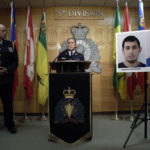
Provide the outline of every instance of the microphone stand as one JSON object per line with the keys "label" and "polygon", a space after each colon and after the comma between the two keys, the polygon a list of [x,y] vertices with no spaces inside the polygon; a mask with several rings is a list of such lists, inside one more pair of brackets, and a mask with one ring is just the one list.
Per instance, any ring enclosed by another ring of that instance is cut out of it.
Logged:
{"label": "microphone stand", "polygon": [[60,54],[52,61],[52,63],[50,65],[50,72],[51,72],[53,65],[56,61],[58,58]]}
{"label": "microphone stand", "polygon": [[[148,105],[150,105],[148,102],[147,97],[147,86],[148,88],[147,79],[147,72],[144,72],[144,103],[141,107],[141,108],[136,117],[131,126],[131,130],[123,146],[123,148],[126,148],[126,146],[130,137],[132,134],[134,130],[135,129],[144,122],[144,138],[147,139],[147,126],[148,120],[150,120],[147,116],[147,110],[148,112],[147,108],[148,110]],[[141,114],[144,113],[144,117],[141,117]]]}
{"label": "microphone stand", "polygon": [[50,72],[51,72],[53,65],[56,61],[57,59],[58,61],[58,57],[65,51],[63,51],[58,54],[60,55],[57,55],[50,65]]}

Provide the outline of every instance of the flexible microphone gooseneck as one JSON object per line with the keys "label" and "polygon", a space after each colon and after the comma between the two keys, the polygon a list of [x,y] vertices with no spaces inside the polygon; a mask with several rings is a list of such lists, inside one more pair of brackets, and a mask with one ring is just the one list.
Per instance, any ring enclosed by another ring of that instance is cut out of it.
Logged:
{"label": "flexible microphone gooseneck", "polygon": [[[50,65],[50,72],[51,72],[53,64],[55,63],[58,58],[64,51],[63,51],[58,54],[60,55],[57,55]],[[68,48],[68,50],[69,50],[69,49]]]}

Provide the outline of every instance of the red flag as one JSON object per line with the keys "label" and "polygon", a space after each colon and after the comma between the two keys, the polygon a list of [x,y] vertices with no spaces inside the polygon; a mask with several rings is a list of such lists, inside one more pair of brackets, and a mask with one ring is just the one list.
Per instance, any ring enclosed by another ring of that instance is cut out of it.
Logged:
{"label": "red flag", "polygon": [[124,18],[124,26],[123,31],[126,32],[131,31],[131,27],[130,20],[128,6],[126,1],[125,17]]}
{"label": "red flag", "polygon": [[138,81],[136,77],[136,74],[134,73],[128,73],[127,87],[127,89],[129,96],[132,101],[133,97],[133,93],[138,83]]}
{"label": "red flag", "polygon": [[[139,30],[145,30],[146,28],[144,17],[144,15],[143,2],[140,0],[139,1],[139,13],[138,26]],[[145,83],[144,80],[144,72],[139,72],[138,75],[138,82],[142,90],[143,93],[145,89],[144,88]],[[148,80],[148,74],[147,72],[146,77]]]}
{"label": "red flag", "polygon": [[27,18],[26,30],[27,36],[26,48],[24,62],[24,79],[23,84],[25,89],[26,99],[27,101],[31,100],[31,97],[33,93],[32,80],[33,82],[34,72],[34,50],[33,33],[32,22],[31,13],[31,9],[32,8],[28,7]]}
{"label": "red flag", "polygon": [[[136,86],[138,83],[135,73],[128,73],[127,84],[127,88],[128,94],[131,100],[132,98],[133,100],[133,93],[136,87]],[[124,26],[123,31],[126,32],[131,31],[131,27],[129,13],[127,2],[126,3],[125,15],[124,20]]]}
{"label": "red flag", "polygon": [[[12,0],[11,7],[11,40],[14,44],[16,47],[18,53],[18,46],[17,31],[16,25],[15,12],[14,3]],[[12,97],[14,100],[16,89],[16,88],[18,85],[18,73],[17,68],[14,73],[14,79],[12,93]]]}

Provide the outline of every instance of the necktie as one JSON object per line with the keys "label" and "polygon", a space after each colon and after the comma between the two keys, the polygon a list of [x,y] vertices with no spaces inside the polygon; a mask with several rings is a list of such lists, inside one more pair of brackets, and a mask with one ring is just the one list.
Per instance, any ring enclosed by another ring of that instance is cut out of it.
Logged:
{"label": "necktie", "polygon": [[73,53],[70,49],[69,51],[69,56],[72,56],[73,54]]}

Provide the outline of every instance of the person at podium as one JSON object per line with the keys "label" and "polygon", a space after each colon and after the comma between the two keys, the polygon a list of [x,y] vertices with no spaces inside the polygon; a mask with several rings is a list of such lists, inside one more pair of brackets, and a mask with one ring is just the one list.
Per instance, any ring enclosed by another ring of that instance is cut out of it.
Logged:
{"label": "person at podium", "polygon": [[73,38],[68,38],[67,41],[68,49],[65,50],[61,53],[60,54],[58,57],[58,61],[67,60],[84,60],[84,58],[83,54],[78,53],[76,50],[76,40]]}
{"label": "person at podium", "polygon": [[[79,54],[76,50],[76,42],[75,38],[72,37],[67,39],[67,43],[68,49],[64,50],[63,52],[59,54],[58,59],[58,61],[69,61],[69,60],[72,61],[70,60],[79,61],[84,61],[84,55],[80,53]],[[79,68],[77,69],[77,65],[72,63],[71,65],[69,62],[68,62],[63,66],[63,70],[61,65],[58,69],[57,67],[57,72],[84,72],[83,66],[80,63],[80,66],[78,66]]]}

